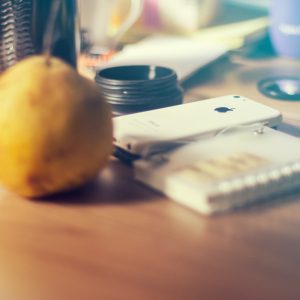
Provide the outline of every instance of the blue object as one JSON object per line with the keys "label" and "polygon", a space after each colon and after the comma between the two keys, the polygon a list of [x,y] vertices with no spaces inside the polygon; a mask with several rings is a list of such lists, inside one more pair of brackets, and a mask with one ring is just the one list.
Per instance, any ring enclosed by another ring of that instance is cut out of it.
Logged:
{"label": "blue object", "polygon": [[289,57],[294,58],[300,58],[300,0],[273,0],[271,4],[270,11],[270,35],[273,46],[276,52],[280,55]]}

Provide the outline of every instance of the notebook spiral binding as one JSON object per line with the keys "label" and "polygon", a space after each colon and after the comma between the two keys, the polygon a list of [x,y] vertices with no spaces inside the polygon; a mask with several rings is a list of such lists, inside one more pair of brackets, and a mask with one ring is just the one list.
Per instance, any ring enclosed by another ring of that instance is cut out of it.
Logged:
{"label": "notebook spiral binding", "polygon": [[[276,194],[283,194],[289,191],[292,191],[299,187],[300,175],[300,160],[296,160],[288,164],[284,164],[281,166],[271,167],[266,170],[261,171],[254,174],[250,174],[243,177],[238,177],[225,181],[221,182],[213,188],[209,197],[208,201],[213,208],[215,202],[216,203],[219,211],[221,206],[223,210],[230,209],[233,207],[238,207],[242,206],[246,203],[255,202],[258,200],[268,200],[269,197]],[[255,198],[253,198],[253,192],[255,189]]]}

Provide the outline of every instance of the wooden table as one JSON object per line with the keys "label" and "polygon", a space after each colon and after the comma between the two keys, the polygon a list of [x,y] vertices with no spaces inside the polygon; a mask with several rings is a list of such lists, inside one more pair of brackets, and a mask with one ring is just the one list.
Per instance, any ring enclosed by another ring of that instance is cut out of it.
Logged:
{"label": "wooden table", "polygon": [[[96,181],[82,190],[47,201],[28,201],[4,190],[0,191],[0,300],[117,300],[122,299],[137,300],[191,300],[238,299],[265,300],[300,299],[300,204],[298,195],[293,195],[281,202],[267,206],[261,206],[217,217],[204,217],[133,181],[132,169],[113,158]],[[242,94],[283,110],[296,125],[300,117],[300,103],[288,103],[267,99],[256,90],[257,79],[278,73],[300,74],[300,63],[281,59],[271,59],[260,61],[223,61],[198,75],[187,95],[187,100],[192,100],[229,94]]]}

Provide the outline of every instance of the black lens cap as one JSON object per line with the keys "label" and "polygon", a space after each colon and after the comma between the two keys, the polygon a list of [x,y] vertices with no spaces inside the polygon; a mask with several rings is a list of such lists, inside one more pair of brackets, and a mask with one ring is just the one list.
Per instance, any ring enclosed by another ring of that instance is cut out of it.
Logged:
{"label": "black lens cap", "polygon": [[276,99],[288,101],[300,101],[300,78],[296,77],[287,77],[281,76],[283,77],[273,77],[264,79],[260,81],[259,80],[258,87],[259,91],[268,97],[270,97]]}

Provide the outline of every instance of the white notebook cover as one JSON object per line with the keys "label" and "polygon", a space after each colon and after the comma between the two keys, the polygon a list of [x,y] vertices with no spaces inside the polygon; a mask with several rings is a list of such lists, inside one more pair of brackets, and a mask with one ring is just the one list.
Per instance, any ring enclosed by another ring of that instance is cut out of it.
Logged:
{"label": "white notebook cover", "polygon": [[159,154],[146,159],[138,160],[134,163],[135,178],[140,181],[164,193],[172,199],[203,214],[211,214],[224,211],[286,191],[300,186],[300,139],[275,130],[270,128],[264,127],[262,132],[260,128],[254,129],[252,128],[225,133],[220,136],[207,140],[192,143],[169,153]]}

